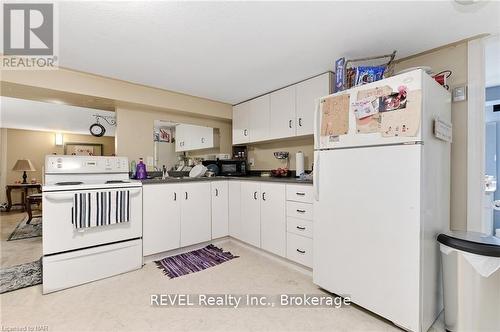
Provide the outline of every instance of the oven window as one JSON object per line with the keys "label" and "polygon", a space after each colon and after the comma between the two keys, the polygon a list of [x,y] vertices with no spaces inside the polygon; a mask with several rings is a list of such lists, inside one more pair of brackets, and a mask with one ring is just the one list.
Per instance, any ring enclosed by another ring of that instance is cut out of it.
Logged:
{"label": "oven window", "polygon": [[223,174],[224,173],[235,173],[237,170],[237,165],[235,164],[222,164],[221,166]]}

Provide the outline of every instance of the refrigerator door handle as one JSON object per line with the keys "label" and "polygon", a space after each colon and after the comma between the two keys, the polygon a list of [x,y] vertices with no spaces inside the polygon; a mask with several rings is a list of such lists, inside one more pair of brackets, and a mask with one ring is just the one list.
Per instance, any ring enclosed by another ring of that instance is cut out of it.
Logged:
{"label": "refrigerator door handle", "polygon": [[321,99],[317,99],[315,102],[314,122],[314,132],[313,130],[314,138],[313,136],[314,142],[314,147],[317,149],[321,148],[320,147],[320,140],[319,142],[320,136],[320,132],[319,134],[320,126],[320,115],[321,103]]}
{"label": "refrigerator door handle", "polygon": [[314,160],[313,179],[313,185],[314,197],[315,201],[319,201],[319,180],[320,160],[320,151],[316,151],[314,154]]}

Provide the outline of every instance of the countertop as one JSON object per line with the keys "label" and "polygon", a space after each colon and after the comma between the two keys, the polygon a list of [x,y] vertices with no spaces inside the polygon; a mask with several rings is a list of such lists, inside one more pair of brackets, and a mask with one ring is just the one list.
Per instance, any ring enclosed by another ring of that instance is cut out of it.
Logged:
{"label": "countertop", "polygon": [[215,177],[209,177],[193,178],[185,177],[181,178],[173,177],[169,177],[165,179],[157,178],[141,180],[144,185],[154,184],[171,183],[188,183],[192,182],[213,181],[235,180],[240,181],[250,181],[271,182],[282,183],[295,184],[299,184],[312,185],[312,180],[301,180],[297,178],[293,177],[263,177],[257,176],[235,177],[217,176]]}

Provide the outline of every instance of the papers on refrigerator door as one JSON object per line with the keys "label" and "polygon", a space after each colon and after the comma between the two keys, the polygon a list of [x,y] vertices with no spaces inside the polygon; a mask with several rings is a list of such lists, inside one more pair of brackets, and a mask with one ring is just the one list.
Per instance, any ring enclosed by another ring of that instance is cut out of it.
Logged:
{"label": "papers on refrigerator door", "polygon": [[379,105],[379,98],[378,98],[374,100],[366,99],[361,100],[353,103],[354,112],[356,116],[357,119],[362,119],[378,113]]}
{"label": "papers on refrigerator door", "polygon": [[452,141],[452,124],[449,122],[438,118],[434,120],[434,133],[435,137],[444,141],[451,143]]}
{"label": "papers on refrigerator door", "polygon": [[392,137],[396,136],[411,137],[417,136],[420,128],[421,108],[421,90],[407,91],[407,87],[402,85],[395,91],[389,86],[384,86],[372,89],[358,91],[357,101],[352,104],[356,118],[356,132],[360,134],[375,133],[380,133],[382,137]]}
{"label": "papers on refrigerator door", "polygon": [[405,108],[386,111],[380,113],[380,131],[383,137],[392,137],[396,136],[407,137],[413,137],[417,136],[420,128],[421,112],[421,90],[407,91]]}
{"label": "papers on refrigerator door", "polygon": [[334,137],[347,134],[349,129],[349,94],[341,94],[343,95],[332,96],[322,100],[321,117],[321,136]]}
{"label": "papers on refrigerator door", "polygon": [[[365,117],[360,117],[356,116],[356,129],[357,133],[363,134],[368,133],[375,133],[379,132],[380,128],[380,116],[378,110],[372,114]],[[381,97],[389,95],[392,93],[392,88],[389,86],[384,86],[360,91],[357,94],[357,102],[368,101],[373,101],[377,100]]]}

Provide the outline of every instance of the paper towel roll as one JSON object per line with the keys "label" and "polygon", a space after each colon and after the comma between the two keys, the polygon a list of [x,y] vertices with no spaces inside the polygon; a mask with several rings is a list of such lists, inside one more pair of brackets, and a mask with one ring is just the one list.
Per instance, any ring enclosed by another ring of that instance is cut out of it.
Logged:
{"label": "paper towel roll", "polygon": [[300,175],[304,173],[304,154],[300,151],[298,151],[295,156],[296,164],[296,176],[299,177]]}

